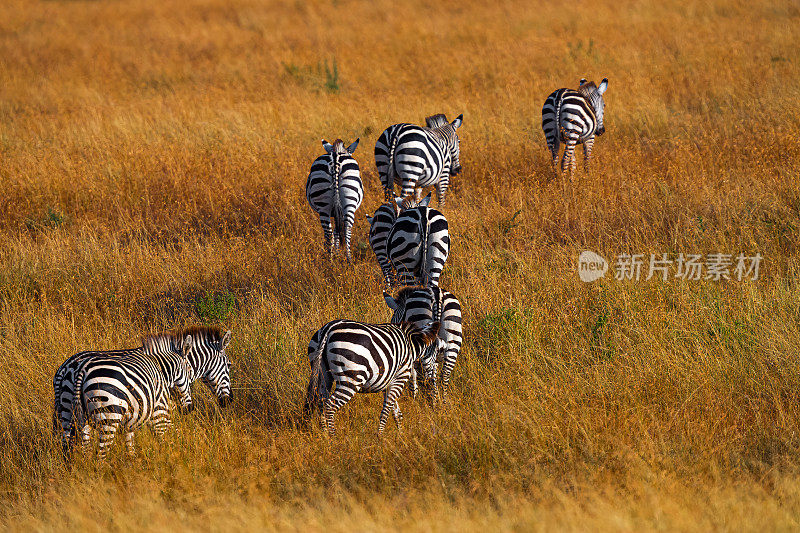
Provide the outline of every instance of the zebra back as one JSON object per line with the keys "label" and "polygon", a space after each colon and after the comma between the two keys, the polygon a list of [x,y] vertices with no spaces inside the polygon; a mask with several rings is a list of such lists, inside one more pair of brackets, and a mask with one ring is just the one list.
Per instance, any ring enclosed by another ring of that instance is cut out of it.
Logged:
{"label": "zebra back", "polygon": [[[407,287],[400,290],[394,298],[385,292],[384,297],[387,304],[393,312],[391,322],[396,323],[406,321],[414,323],[419,327],[424,327],[433,322],[440,322],[441,326],[438,335],[440,342],[428,348],[436,361],[443,364],[441,373],[443,388],[446,394],[449,385],[449,381],[463,342],[462,315],[460,302],[451,292],[435,287]],[[412,377],[412,386],[416,385]]]}
{"label": "zebra back", "polygon": [[429,285],[438,286],[440,276],[449,253],[450,240],[447,220],[440,211],[426,206],[403,210],[395,222],[389,235],[388,254],[392,265],[400,276],[402,285]]}
{"label": "zebra back", "polygon": [[384,404],[379,425],[379,433],[383,430],[389,410],[393,408],[397,422],[399,409],[395,402],[410,375],[413,362],[426,354],[426,348],[436,340],[439,327],[438,322],[423,330],[411,323],[391,324],[368,324],[346,320],[337,320],[328,323],[318,330],[311,339],[308,350],[312,370],[305,403],[306,413],[321,410],[325,410],[325,419],[329,432],[334,433],[333,420],[335,412],[345,404],[358,392],[386,392]]}

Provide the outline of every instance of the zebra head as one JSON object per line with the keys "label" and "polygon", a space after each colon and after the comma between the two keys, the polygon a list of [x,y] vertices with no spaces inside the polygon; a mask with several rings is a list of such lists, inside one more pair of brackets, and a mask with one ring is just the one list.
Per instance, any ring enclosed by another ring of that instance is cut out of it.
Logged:
{"label": "zebra head", "polygon": [[216,396],[221,406],[227,406],[232,400],[230,373],[231,363],[225,352],[233,334],[229,331],[222,333],[218,328],[193,328],[188,331],[187,338],[192,337],[188,358],[193,369],[193,380],[200,379]]}
{"label": "zebra head", "polygon": [[448,121],[445,114],[436,114],[425,118],[426,126],[427,128],[434,129],[446,125]]}
{"label": "zebra head", "polygon": [[604,78],[598,87],[592,82],[587,82],[586,78],[581,78],[578,92],[588,100],[594,110],[597,121],[596,130],[597,136],[601,135],[605,132],[604,121],[604,108],[605,106],[603,96],[607,89],[608,85],[608,79]]}
{"label": "zebra head", "polygon": [[418,207],[428,207],[431,200],[431,192],[426,197],[419,201],[417,201],[413,195],[409,195],[403,198],[399,197],[395,197],[395,213],[397,215],[406,210]]}
{"label": "zebra head", "polygon": [[456,131],[461,125],[463,121],[463,114],[461,114],[451,123],[447,124],[439,129],[443,131],[447,141],[451,156],[451,166],[450,175],[456,175],[460,173],[462,169],[460,162],[460,141]]}
{"label": "zebra head", "polygon": [[[435,323],[434,314],[440,315],[441,311],[435,308],[438,302],[433,289],[417,287],[404,287],[394,298],[388,293],[384,291],[384,298],[387,305],[393,312],[390,323],[409,323],[422,330]],[[430,343],[422,357],[423,366],[425,369],[426,379],[435,379],[437,361],[441,352],[446,349],[446,344],[438,335],[438,326],[436,340]]]}
{"label": "zebra head", "polygon": [[330,176],[335,177],[334,181],[338,183],[338,177],[340,173],[342,164],[342,159],[345,158],[351,157],[359,144],[360,138],[357,138],[353,143],[345,148],[344,143],[341,139],[336,139],[333,144],[329,143],[324,139],[321,140],[323,147],[329,156],[329,160],[328,164]]}
{"label": "zebra head", "polygon": [[433,322],[422,328],[411,322],[403,322],[404,328],[413,348],[415,360],[419,360],[422,364],[425,374],[425,378],[433,384],[433,390],[437,390],[435,384],[437,369],[437,360],[438,350],[432,347],[439,345],[439,336],[440,322]]}

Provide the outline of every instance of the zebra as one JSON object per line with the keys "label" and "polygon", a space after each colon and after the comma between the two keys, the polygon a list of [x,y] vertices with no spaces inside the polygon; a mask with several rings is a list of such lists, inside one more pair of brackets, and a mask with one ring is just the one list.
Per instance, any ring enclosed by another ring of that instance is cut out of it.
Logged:
{"label": "zebra", "polygon": [[[192,381],[199,379],[215,394],[221,406],[226,407],[232,400],[230,376],[230,361],[224,352],[231,339],[232,335],[230,331],[223,332],[217,328],[194,327],[183,330],[179,335],[191,335],[193,339],[192,348],[188,356],[191,369]],[[74,403],[77,377],[90,360],[102,358],[121,358],[131,355],[141,356],[145,350],[144,343],[140,347],[122,350],[102,351],[82,351],[68,358],[56,371],[53,382],[54,392],[54,430],[61,433],[63,450],[66,455],[76,432],[74,410],[79,410],[80,406]],[[170,335],[162,332],[161,336]]]}
{"label": "zebra", "polygon": [[446,193],[451,177],[461,172],[460,155],[460,142],[456,131],[463,123],[463,114],[458,116],[453,122],[447,122],[446,115],[439,114],[426,118],[426,127],[405,123],[396,124],[389,127],[380,135],[375,147],[375,160],[381,182],[384,188],[386,201],[392,201],[395,182],[401,186],[401,197],[410,196],[416,189],[416,199],[420,200],[423,187],[436,186],[438,204],[444,207],[446,200]]}
{"label": "zebra", "polygon": [[400,283],[405,286],[411,285],[438,286],[441,273],[449,253],[450,240],[447,220],[441,212],[428,206],[424,199],[420,206],[403,210],[398,216],[388,236],[387,250],[389,258],[400,279]]}
{"label": "zebra", "polygon": [[[421,329],[433,322],[441,323],[438,335],[440,342],[438,346],[431,346],[428,350],[433,351],[433,355],[438,371],[438,364],[443,362],[441,375],[442,393],[443,397],[447,396],[450,378],[461,348],[463,339],[461,306],[459,301],[451,292],[435,287],[422,288],[418,287],[405,287],[394,297],[384,291],[384,299],[393,313],[391,323],[411,322]],[[417,397],[417,382],[416,377],[419,365],[415,364],[410,379],[412,396]],[[433,398],[439,396],[435,377],[431,383]]]}
{"label": "zebra", "polygon": [[[375,325],[346,320],[336,320],[326,324],[314,334],[309,344],[308,350],[311,372],[304,408],[307,416],[320,411],[323,424],[331,436],[335,435],[335,413],[359,392],[369,393],[384,392],[384,399],[378,426],[378,434],[382,434],[391,411],[397,426],[401,428],[402,416],[397,400],[410,376],[413,362],[428,354],[427,348],[438,339],[439,322],[431,324],[425,329],[421,329],[410,323]],[[422,364],[427,372],[435,372],[435,362],[429,356]]]}
{"label": "zebra", "polygon": [[605,106],[603,96],[608,86],[608,79],[604,77],[599,86],[582,78],[578,90],[560,88],[549,95],[542,109],[542,126],[548,147],[551,151],[553,168],[556,178],[560,143],[564,142],[565,148],[562,163],[562,171],[569,171],[570,179],[576,163],[574,151],[577,144],[584,144],[584,165],[587,172],[595,137],[603,134],[605,130],[603,119]]}
{"label": "zebra", "polygon": [[74,410],[76,427],[81,428],[80,440],[83,448],[87,446],[91,437],[92,425],[100,430],[98,457],[104,459],[120,425],[124,426],[126,445],[131,456],[135,453],[133,430],[147,423],[160,435],[166,431],[170,424],[168,398],[170,388],[177,388],[181,410],[192,411],[193,404],[190,392],[191,370],[188,355],[192,342],[192,335],[187,335],[184,340],[177,336],[161,336],[145,339],[142,352],[116,357],[93,357],[84,364],[76,379],[76,395],[80,404],[80,409]]}
{"label": "zebra", "polygon": [[352,156],[359,143],[359,138],[345,149],[342,139],[336,139],[332,145],[323,139],[322,142],[326,154],[316,158],[311,167],[306,186],[306,196],[310,205],[318,215],[323,229],[326,248],[331,255],[344,243],[347,260],[351,261],[350,247],[352,227],[355,220],[355,213],[362,201],[364,194],[358,163]]}
{"label": "zebra", "polygon": [[388,256],[387,246],[388,236],[398,216],[403,209],[419,206],[428,206],[430,201],[430,194],[420,202],[415,202],[411,196],[404,199],[397,197],[391,202],[382,204],[375,212],[373,216],[365,215],[370,225],[369,241],[383,274],[385,286],[390,289],[396,282],[395,272]]}

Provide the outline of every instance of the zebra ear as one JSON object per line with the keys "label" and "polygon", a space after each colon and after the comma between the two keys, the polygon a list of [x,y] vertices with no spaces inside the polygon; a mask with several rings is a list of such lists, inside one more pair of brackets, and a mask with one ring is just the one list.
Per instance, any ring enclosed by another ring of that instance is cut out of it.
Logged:
{"label": "zebra ear", "polygon": [[462,125],[463,119],[463,114],[461,114],[451,123],[456,129],[458,128]]}
{"label": "zebra ear", "polygon": [[333,146],[324,139],[321,140],[322,144],[327,153],[331,153],[333,150]]}
{"label": "zebra ear", "polygon": [[431,199],[431,193],[427,193],[429,194],[419,203],[419,207],[425,207],[429,206]]}
{"label": "zebra ear", "polygon": [[398,308],[398,303],[390,294],[385,291],[384,290],[383,295],[386,303],[390,309],[395,310]]}
{"label": "zebra ear", "polygon": [[347,152],[352,155],[356,149],[359,143],[360,139],[361,138],[357,138],[352,144],[347,147]]}
{"label": "zebra ear", "polygon": [[597,90],[600,95],[604,94],[606,92],[608,85],[608,79],[604,78],[599,85]]}
{"label": "zebra ear", "polygon": [[228,331],[226,331],[220,343],[220,347],[219,352],[224,351],[230,342],[232,338],[232,333],[229,329]]}
{"label": "zebra ear", "polygon": [[193,339],[191,335],[187,335],[184,340],[182,348],[183,355],[184,357],[188,357],[189,353],[191,352],[193,341]]}
{"label": "zebra ear", "polygon": [[585,78],[581,78],[579,84],[579,86],[583,86],[587,81],[587,79]]}

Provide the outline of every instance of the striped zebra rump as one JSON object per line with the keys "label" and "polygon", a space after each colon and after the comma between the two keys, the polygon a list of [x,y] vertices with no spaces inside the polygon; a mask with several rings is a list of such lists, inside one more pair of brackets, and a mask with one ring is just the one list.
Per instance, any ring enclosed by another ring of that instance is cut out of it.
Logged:
{"label": "striped zebra rump", "polygon": [[427,207],[431,199],[430,194],[419,203],[411,197],[403,198],[395,197],[393,202],[381,205],[372,217],[366,216],[370,225],[369,242],[378,262],[382,272],[386,288],[391,288],[397,282],[396,273],[388,255],[388,240],[389,234],[399,214],[405,210],[420,206]]}
{"label": "striped zebra rump", "polygon": [[442,270],[449,254],[450,240],[447,220],[440,211],[426,206],[403,210],[393,225],[388,238],[388,255],[402,285],[407,286],[413,285],[438,286]]}
{"label": "striped zebra rump", "polygon": [[100,443],[97,456],[103,459],[120,426],[124,429],[129,452],[133,453],[133,431],[150,421],[158,433],[165,431],[169,423],[168,407],[168,393],[171,388],[176,387],[181,398],[180,404],[183,409],[191,410],[193,406],[189,387],[191,379],[191,368],[187,355],[191,336],[184,343],[178,339],[161,336],[147,339],[142,353],[132,354],[119,357],[96,357],[87,361],[76,380],[76,392],[80,401],[81,409],[75,424],[82,429],[81,441],[85,447],[89,442],[91,425],[100,430]]}
{"label": "striped zebra rump", "polygon": [[[369,393],[384,392],[384,401],[379,421],[378,433],[382,433],[391,411],[399,428],[403,416],[396,401],[410,376],[412,363],[427,354],[427,347],[437,340],[439,324],[435,323],[423,330],[410,323],[394,324],[367,324],[346,320],[337,320],[328,323],[313,335],[308,347],[309,359],[312,371],[307,392],[304,409],[308,415],[321,411],[324,425],[331,435],[335,434],[334,416],[358,392]],[[430,360],[425,360],[426,367],[435,363]]]}
{"label": "striped zebra rump", "polygon": [[363,199],[363,188],[358,164],[352,155],[357,147],[359,139],[346,148],[340,138],[332,144],[322,141],[326,154],[318,157],[312,165],[306,185],[306,196],[310,206],[318,214],[323,231],[326,249],[332,254],[344,243],[347,259],[351,261],[350,246],[353,225],[355,221],[355,213]]}
{"label": "striped zebra rump", "polygon": [[[394,297],[385,292],[384,297],[387,304],[393,312],[391,323],[410,322],[422,328],[433,322],[440,322],[441,326],[438,334],[439,342],[429,348],[436,362],[434,375],[424,374],[431,387],[432,399],[438,395],[437,382],[437,374],[441,375],[442,390],[445,397],[448,391],[450,378],[463,343],[462,314],[460,302],[451,292],[435,287],[424,288],[416,287],[405,287]],[[416,374],[423,370],[416,364],[411,377],[412,394],[416,397]],[[438,373],[439,364],[443,365]]]}
{"label": "striped zebra rump", "polygon": [[417,200],[421,199],[422,188],[435,185],[440,205],[444,205],[446,192],[450,177],[460,172],[460,143],[455,130],[461,126],[463,119],[462,114],[451,123],[447,123],[445,115],[439,114],[426,118],[426,127],[405,123],[392,125],[383,132],[376,144],[375,152],[376,164],[387,201],[394,196],[394,183],[401,186],[401,196],[408,196],[416,191]]}

